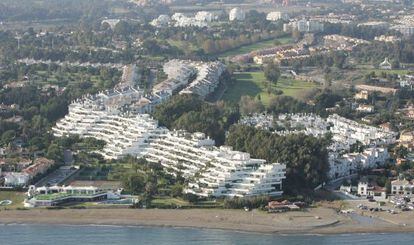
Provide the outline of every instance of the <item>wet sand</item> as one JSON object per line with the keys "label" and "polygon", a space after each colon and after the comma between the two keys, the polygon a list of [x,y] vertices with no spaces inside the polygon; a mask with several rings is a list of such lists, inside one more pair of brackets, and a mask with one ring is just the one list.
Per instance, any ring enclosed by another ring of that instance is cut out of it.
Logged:
{"label": "wet sand", "polygon": [[[0,211],[0,223],[5,224],[56,224],[79,225],[100,225],[145,226],[186,227],[233,230],[249,232],[278,233],[325,234],[348,233],[399,232],[414,232],[414,214],[408,217],[401,215],[391,217],[400,221],[386,220],[390,217],[375,217],[367,221],[363,219],[356,219],[351,215],[339,214],[331,208],[318,207],[306,210],[306,211],[271,214],[261,211],[255,210],[248,212],[237,210],[209,209],[174,210],[154,209],[143,210],[139,209],[73,209],[51,210],[42,209],[22,210],[8,210]],[[402,224],[401,219],[413,220]]]}

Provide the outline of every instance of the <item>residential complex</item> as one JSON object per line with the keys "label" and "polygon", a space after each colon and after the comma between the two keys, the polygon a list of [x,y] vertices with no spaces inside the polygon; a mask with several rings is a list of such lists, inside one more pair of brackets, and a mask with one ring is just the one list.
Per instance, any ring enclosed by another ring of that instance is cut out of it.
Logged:
{"label": "residential complex", "polygon": [[257,159],[252,159],[249,154],[232,150],[231,148],[223,146],[219,148],[215,147],[213,140],[206,138],[204,134],[200,133],[191,134],[183,131],[172,131],[160,135],[151,139],[147,152],[144,154],[147,160],[151,162],[158,162],[169,172],[176,175],[180,174],[185,178],[190,179],[190,183],[188,187],[185,191],[200,196],[213,196],[217,197],[224,196],[232,197],[237,196],[245,196],[266,194],[267,195],[277,196],[282,194],[282,181],[285,177],[285,165],[277,163],[267,164],[265,160]]}
{"label": "residential complex", "polygon": [[[386,146],[396,142],[396,133],[391,131],[359,123],[339,116],[335,114],[330,116],[326,119],[320,117],[314,114],[281,114],[276,118],[272,116],[267,116],[255,115],[252,117],[243,118],[239,123],[266,129],[273,129],[275,134],[282,135],[286,135],[294,133],[302,133],[318,137],[324,136],[328,133],[332,133],[332,143],[328,148],[329,152],[330,171],[328,175],[330,179],[336,179],[352,175],[362,170],[375,168],[384,165],[390,157],[388,152]],[[362,152],[350,152],[352,146],[359,142],[367,148]]]}
{"label": "residential complex", "polygon": [[[282,194],[282,181],[285,177],[285,165],[277,163],[267,164],[265,160],[251,159],[249,154],[235,151],[227,147],[215,148],[215,142],[201,133],[192,134],[181,131],[172,131],[158,126],[158,122],[145,113],[152,111],[155,105],[168,98],[174,93],[187,94],[197,94],[203,98],[213,92],[218,85],[220,76],[225,70],[225,66],[219,62],[197,62],[178,60],[172,60],[164,64],[163,70],[169,78],[153,87],[152,95],[146,95],[140,90],[132,87],[135,67],[125,67],[122,82],[125,86],[117,86],[117,89],[87,96],[72,103],[69,107],[69,112],[67,116],[56,123],[52,130],[57,137],[74,134],[84,137],[92,137],[106,142],[104,148],[98,152],[108,159],[117,159],[127,155],[147,158],[148,161],[160,163],[168,173],[175,175],[181,175],[191,182],[185,191],[200,196],[245,196],[265,194],[275,196]],[[61,201],[60,196],[54,201]],[[66,189],[58,192],[66,193]]]}
{"label": "residential complex", "polygon": [[168,79],[154,86],[153,91],[155,93],[167,93],[171,95],[175,92],[179,92],[182,94],[197,94],[203,98],[214,91],[219,84],[220,80],[219,79],[225,70],[225,65],[220,62],[196,62],[185,60],[172,60],[164,64],[163,68],[168,77]]}
{"label": "residential complex", "polygon": [[390,156],[386,148],[369,148],[360,153],[348,153],[344,154],[334,153],[330,153],[329,157],[330,165],[330,170],[328,176],[332,179],[336,179],[349,176],[356,174],[360,171],[365,170],[372,169],[383,166],[387,161],[390,157]]}
{"label": "residential complex", "polygon": [[58,122],[54,128],[54,135],[59,137],[67,135],[76,134],[82,137],[92,137],[106,142],[105,147],[99,153],[108,159],[116,159],[128,155],[139,155],[142,150],[145,146],[150,135],[155,134],[161,130],[158,127],[158,123],[146,114],[126,115],[113,115],[101,110],[86,109],[77,105],[71,107],[69,113],[65,118]]}
{"label": "residential complex", "polygon": [[49,169],[55,165],[54,161],[46,158],[40,157],[42,158],[36,158],[33,163],[24,168],[20,171],[16,171],[17,169],[13,171],[8,172],[4,172],[4,185],[8,187],[21,187],[26,186],[35,177],[46,173]]}
{"label": "residential complex", "polygon": [[141,90],[130,86],[134,79],[134,66],[124,68],[124,74],[122,79],[124,86],[118,86],[113,90],[102,92],[95,95],[88,95],[81,99],[75,101],[69,105],[69,112],[66,117],[57,122],[53,129],[54,135],[59,137],[65,135],[75,134],[85,137],[93,137],[105,141],[106,145],[100,153],[106,158],[115,159],[130,154],[139,156],[149,136],[160,133],[165,129],[158,128],[158,123],[146,114],[152,112],[155,106],[168,98],[174,93],[179,91],[183,94],[197,94],[203,98],[214,91],[218,85],[220,76],[226,68],[221,62],[211,62],[207,63],[176,60],[172,60],[164,65],[164,71],[167,75],[168,79],[154,86],[151,94],[146,94]]}
{"label": "residential complex", "polygon": [[333,134],[334,140],[340,142],[346,142],[346,144],[350,145],[354,144],[358,141],[365,145],[370,146],[382,146],[392,144],[396,142],[396,133],[387,131],[380,128],[358,123],[354,121],[341,117],[337,115],[330,115],[326,120],[334,126],[330,130]]}

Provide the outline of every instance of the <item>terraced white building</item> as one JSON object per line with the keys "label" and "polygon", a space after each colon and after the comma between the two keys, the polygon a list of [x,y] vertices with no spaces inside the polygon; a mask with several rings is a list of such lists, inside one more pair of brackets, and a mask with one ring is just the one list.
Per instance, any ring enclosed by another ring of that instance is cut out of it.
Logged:
{"label": "terraced white building", "polygon": [[199,196],[214,196],[218,197],[222,196],[235,197],[262,195],[268,195],[277,196],[282,194],[282,181],[285,177],[285,165],[277,163],[267,164],[265,160],[257,159],[252,159],[248,153],[234,151],[228,147],[222,147],[218,148],[214,146],[214,141],[206,137],[201,133],[192,134],[181,131],[172,131],[158,136],[150,140],[150,145],[144,155],[148,161],[160,163],[167,171],[175,175],[180,174],[185,178],[190,180],[190,184],[185,191]]}
{"label": "terraced white building", "polygon": [[65,135],[76,134],[82,137],[92,137],[106,142],[107,143],[100,153],[107,159],[116,159],[128,155],[139,155],[146,146],[148,138],[152,135],[162,131],[162,129],[158,127],[158,123],[147,114],[127,115],[112,115],[108,114],[103,111],[84,110],[84,108],[75,108],[83,111],[82,112],[72,113],[57,123],[53,129],[54,135],[59,137]]}
{"label": "terraced white building", "polygon": [[375,127],[359,123],[352,120],[347,119],[335,114],[328,117],[327,122],[333,125],[330,130],[333,135],[333,140],[340,142],[346,142],[351,145],[359,141],[365,145],[372,146],[381,146],[396,143],[396,133],[387,131],[380,128]]}
{"label": "terraced white building", "polygon": [[[123,91],[113,91],[85,97],[72,103],[69,107],[69,112],[63,119],[59,120],[53,128],[53,132],[56,137],[68,135],[78,135],[82,137],[92,137],[106,142],[106,145],[100,153],[107,159],[115,159],[129,154],[134,155],[139,155],[148,137],[162,130],[158,126],[158,122],[150,117],[148,114],[143,114],[123,111],[126,107],[131,107],[134,101],[139,101],[143,98],[138,90],[131,89]],[[145,107],[139,107],[138,109],[145,109]],[[129,108],[128,111],[134,111]]]}
{"label": "terraced white building", "polygon": [[215,91],[219,84],[220,80],[220,76],[222,75],[226,68],[224,64],[220,62],[210,62],[208,63],[196,64],[197,70],[197,77],[184,88],[179,94],[196,94],[204,98],[209,94]]}
{"label": "terraced white building", "polygon": [[185,60],[172,60],[164,64],[163,68],[164,72],[169,78],[153,87],[153,93],[165,92],[171,95],[175,92],[180,92],[180,94],[196,94],[204,98],[215,90],[219,84],[221,75],[222,75],[226,68],[224,64],[220,62],[196,62]]}
{"label": "terraced white building", "polygon": [[86,96],[73,102],[69,107],[69,114],[53,127],[54,135],[59,136],[75,134],[85,137],[95,137],[108,143],[101,153],[106,158],[112,159],[121,157],[128,154],[139,155],[145,147],[146,141],[151,135],[164,131],[158,127],[158,123],[146,114],[152,112],[156,105],[169,98],[174,92],[197,94],[204,98],[218,86],[220,77],[226,68],[221,62],[196,62],[181,60],[172,60],[164,64],[163,71],[167,74],[168,79],[156,85],[150,94],[145,94],[142,90],[133,88],[136,77],[136,66],[134,65],[124,67],[121,83],[114,89]]}

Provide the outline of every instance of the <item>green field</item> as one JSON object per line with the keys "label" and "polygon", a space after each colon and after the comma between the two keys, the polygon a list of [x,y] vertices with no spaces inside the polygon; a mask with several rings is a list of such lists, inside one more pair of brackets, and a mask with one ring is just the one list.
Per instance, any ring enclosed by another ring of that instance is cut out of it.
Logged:
{"label": "green field", "polygon": [[223,202],[221,200],[211,201],[200,201],[194,204],[191,203],[181,198],[176,198],[164,196],[165,197],[158,196],[151,201],[151,204],[156,208],[169,208],[173,207],[192,208],[220,208],[223,206]]}
{"label": "green field", "polygon": [[[271,93],[269,94],[267,90],[267,86],[268,82],[266,80],[263,72],[243,72],[234,74],[235,79],[236,77],[237,82],[229,87],[227,89],[222,98],[223,100],[238,103],[242,95],[248,95],[254,97],[258,97],[259,94],[261,99],[264,105],[268,105],[271,98],[277,95]],[[305,91],[310,90],[317,87],[317,85],[313,83],[306,82],[283,77],[281,77],[276,85],[272,84],[271,87],[274,90],[283,90],[283,95],[290,96],[301,100],[301,97]]]}
{"label": "green field", "polygon": [[280,37],[282,38],[278,38],[265,41],[258,42],[250,45],[246,45],[223,53],[219,57],[224,57],[237,55],[249,53],[253,51],[272,47],[277,46],[276,43],[279,45],[287,44],[292,42],[292,38],[290,37]]}
{"label": "green field", "polygon": [[389,70],[373,69],[366,69],[361,71],[365,71],[368,75],[368,73],[375,72],[377,76],[380,76],[382,72],[389,74],[405,75],[409,73],[409,71],[408,70],[404,70],[400,69],[399,70],[395,69]]}
{"label": "green field", "polygon": [[369,65],[361,64],[356,66],[358,70],[365,74],[368,74],[372,72],[375,72],[377,76],[384,72],[388,74],[391,74],[404,75],[408,74],[410,71],[406,69],[400,69],[384,70],[375,68],[374,69],[372,65]]}
{"label": "green field", "polygon": [[0,191],[0,201],[7,200],[11,200],[12,202],[12,204],[7,206],[0,206],[0,211],[1,209],[10,208],[20,208],[24,207],[23,202],[26,196],[26,193],[24,192],[10,191]]}

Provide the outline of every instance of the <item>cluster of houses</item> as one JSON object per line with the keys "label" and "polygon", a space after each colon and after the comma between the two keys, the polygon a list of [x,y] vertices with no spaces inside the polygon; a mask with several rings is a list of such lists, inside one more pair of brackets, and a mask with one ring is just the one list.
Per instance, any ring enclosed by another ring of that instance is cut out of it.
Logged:
{"label": "cluster of houses", "polygon": [[404,202],[405,204],[404,198],[412,198],[414,193],[414,182],[405,179],[399,178],[391,181],[390,189],[388,191],[386,187],[381,187],[374,181],[369,181],[365,179],[360,180],[356,186],[348,185],[343,185],[340,187],[340,191],[355,198],[370,199],[376,201],[389,201],[395,204],[398,204],[395,202]]}
{"label": "cluster of houses", "polygon": [[[391,131],[359,123],[339,116],[335,114],[330,116],[326,119],[320,117],[314,114],[281,114],[277,117],[259,115],[243,118],[239,123],[266,129],[271,129],[275,134],[286,135],[296,133],[302,133],[318,137],[324,136],[328,133],[332,133],[332,143],[329,147],[329,155],[330,169],[329,176],[332,180],[350,176],[357,173],[362,170],[375,168],[383,165],[387,163],[390,157],[386,147],[387,145],[395,143],[397,134]],[[350,152],[353,145],[358,143],[363,144],[365,149],[361,152]]]}
{"label": "cluster of houses", "polygon": [[0,160],[0,174],[3,180],[3,187],[22,187],[26,186],[36,177],[44,174],[51,168],[55,165],[55,161],[42,157],[38,157],[40,158],[36,158],[32,161],[28,159],[17,159],[16,161],[8,160]]}
{"label": "cluster of houses", "polygon": [[369,44],[369,41],[368,41],[361,39],[349,37],[341,35],[333,34],[335,35],[326,35],[323,37],[324,41],[324,47],[333,50],[340,50],[351,51],[356,47],[360,45],[367,44]]}
{"label": "cluster of houses", "polygon": [[263,64],[269,62],[273,62],[280,63],[285,61],[296,60],[303,60],[315,55],[322,55],[327,53],[331,51],[351,51],[357,46],[369,43],[369,42],[364,40],[340,35],[327,35],[323,37],[323,42],[319,45],[313,45],[307,41],[293,46],[288,46],[290,45],[280,47],[274,50],[270,49],[264,50],[262,52],[256,53],[253,57],[254,63],[259,64]]}

